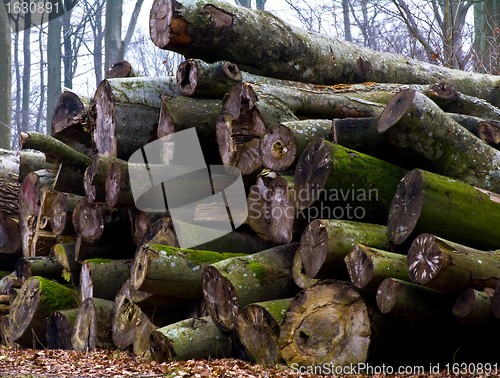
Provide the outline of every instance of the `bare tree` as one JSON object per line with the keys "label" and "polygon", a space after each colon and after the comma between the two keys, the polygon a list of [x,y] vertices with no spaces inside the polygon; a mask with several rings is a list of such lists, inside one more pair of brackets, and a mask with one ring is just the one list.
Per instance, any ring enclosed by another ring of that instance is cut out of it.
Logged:
{"label": "bare tree", "polygon": [[21,121],[21,126],[20,131],[29,131],[30,102],[31,70],[31,42],[30,44],[31,36],[31,12],[26,12],[24,20],[25,26],[23,34],[23,64],[22,87],[22,98]]}
{"label": "bare tree", "polygon": [[474,46],[474,66],[477,71],[493,74],[500,74],[500,0],[482,0],[474,2],[474,27],[475,31]]}
{"label": "bare tree", "polygon": [[0,6],[0,50],[2,53],[0,56],[0,71],[2,74],[2,81],[0,84],[0,148],[10,148],[11,126],[11,89],[12,85],[11,68],[11,32],[9,19],[5,7]]}
{"label": "bare tree", "polygon": [[61,92],[61,79],[62,61],[61,44],[62,20],[60,17],[50,21],[48,25],[47,48],[47,118],[47,123],[50,123],[52,119],[52,115],[57,103],[58,98]]}

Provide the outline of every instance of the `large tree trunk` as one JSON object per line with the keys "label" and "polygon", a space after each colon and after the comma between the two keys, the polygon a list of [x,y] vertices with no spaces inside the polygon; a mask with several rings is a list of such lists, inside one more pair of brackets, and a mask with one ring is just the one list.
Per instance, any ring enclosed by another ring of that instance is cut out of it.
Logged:
{"label": "large tree trunk", "polygon": [[[199,58],[209,62],[220,60],[228,60],[239,65],[241,69],[261,75],[321,84],[347,83],[368,81],[379,82],[396,82],[430,84],[441,81],[451,82],[461,92],[488,100],[496,105],[500,103],[498,76],[473,74],[425,63],[394,54],[378,52],[332,37],[311,33],[288,24],[267,13],[254,11],[214,0],[201,2],[164,0],[155,0],[151,11],[150,22],[150,35],[154,43],[161,48],[172,50],[187,56]],[[264,60],[266,64],[255,64]]]}
{"label": "large tree trunk", "polygon": [[423,232],[434,233],[444,238],[485,250],[498,248],[500,244],[500,234],[497,229],[500,222],[500,202],[493,194],[456,180],[451,180],[446,177],[416,169],[409,172],[401,181],[394,196],[389,212],[387,232],[390,241],[397,245],[403,244]]}
{"label": "large tree trunk", "polygon": [[208,312],[218,327],[225,331],[233,330],[240,309],[250,303],[290,297],[296,290],[291,273],[292,262],[298,243],[292,243],[271,248],[252,255],[230,258],[208,266],[203,273],[203,293]]}
{"label": "large tree trunk", "polygon": [[432,101],[424,95],[413,90],[405,90],[393,97],[380,117],[378,123],[378,130],[389,138],[398,148],[409,149],[432,163],[433,171],[487,189],[500,192],[500,152],[489,146],[473,135],[449,117]]}

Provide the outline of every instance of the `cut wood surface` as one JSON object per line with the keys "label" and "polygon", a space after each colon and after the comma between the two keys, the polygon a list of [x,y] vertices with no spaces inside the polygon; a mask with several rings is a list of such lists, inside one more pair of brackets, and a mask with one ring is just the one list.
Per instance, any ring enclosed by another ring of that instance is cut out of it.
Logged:
{"label": "cut wood surface", "polygon": [[[288,24],[269,13],[255,11],[214,0],[200,2],[164,0],[155,0],[150,13],[150,35],[152,40],[158,47],[212,62],[222,60],[228,60],[237,64],[243,70],[267,76],[321,84],[347,83],[368,81],[384,83],[408,83],[432,84],[441,80],[454,84],[458,91],[488,100],[498,106],[500,97],[498,93],[498,76],[471,73],[447,68],[407,58],[401,55],[379,52],[328,36],[312,33]],[[255,64],[263,60],[266,64]]]}
{"label": "cut wood surface", "polygon": [[305,268],[304,270],[303,265],[302,258],[300,248],[298,248],[295,253],[292,264],[292,276],[295,283],[300,289],[305,289],[317,283],[321,279],[310,278],[305,272]]}
{"label": "cut wood surface", "polygon": [[494,292],[494,290],[490,288],[481,291],[470,288],[464,291],[456,300],[453,307],[453,315],[463,324],[481,329],[486,329],[497,332],[500,326],[500,320],[495,317],[492,311],[492,299]]}
{"label": "cut wood surface", "polygon": [[422,232],[433,233],[442,237],[480,249],[486,250],[500,248],[500,234],[497,226],[500,222],[500,202],[495,195],[471,185],[440,175],[418,169],[414,169],[404,176],[396,190],[390,208],[387,224],[387,232],[389,240],[397,245],[410,241]]}
{"label": "cut wood surface", "polygon": [[78,308],[57,311],[47,317],[46,324],[46,340],[48,349],[63,349],[68,350],[73,348],[71,341],[74,326],[79,310]]}
{"label": "cut wood surface", "polygon": [[82,301],[79,309],[77,317],[75,321],[74,330],[71,339],[73,349],[87,352],[97,347],[102,348],[113,348],[111,336],[111,318],[113,306],[113,301],[97,298],[87,298]]}

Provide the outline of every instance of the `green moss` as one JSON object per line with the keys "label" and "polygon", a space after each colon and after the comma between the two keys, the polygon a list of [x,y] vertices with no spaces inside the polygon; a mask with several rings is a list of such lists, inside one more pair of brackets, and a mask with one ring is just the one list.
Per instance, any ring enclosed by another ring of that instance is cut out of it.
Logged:
{"label": "green moss", "polygon": [[57,282],[43,278],[44,277],[35,276],[30,278],[30,280],[34,279],[38,280],[40,284],[41,298],[42,303],[49,308],[49,310],[53,312],[59,310],[71,308],[78,307],[78,300],[77,302],[78,295],[76,291],[59,284]]}
{"label": "green moss", "polygon": [[251,261],[247,266],[249,270],[253,273],[256,278],[260,281],[266,280],[268,273],[261,263],[255,261]]}
{"label": "green moss", "polygon": [[85,261],[91,264],[97,265],[98,264],[105,264],[113,261],[113,259],[96,258],[92,259],[89,259]]}
{"label": "green moss", "polygon": [[218,252],[199,250],[180,248],[169,246],[162,245],[158,244],[154,244],[150,247],[155,250],[165,252],[166,256],[175,256],[181,254],[185,255],[188,260],[194,264],[198,265],[203,264],[212,264],[232,257],[245,256],[247,254],[240,253]]}

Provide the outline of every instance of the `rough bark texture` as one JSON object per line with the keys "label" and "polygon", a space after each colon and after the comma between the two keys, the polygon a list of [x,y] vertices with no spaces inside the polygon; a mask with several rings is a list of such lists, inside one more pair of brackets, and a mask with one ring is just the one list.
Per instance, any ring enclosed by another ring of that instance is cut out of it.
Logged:
{"label": "rough bark texture", "polygon": [[476,137],[449,117],[432,101],[424,95],[413,90],[405,90],[393,97],[380,117],[378,123],[378,131],[387,136],[391,142],[400,148],[411,150],[432,163],[433,171],[487,189],[500,193],[500,152],[489,146]]}
{"label": "rough bark texture", "polygon": [[401,244],[423,232],[434,233],[444,238],[485,250],[498,248],[500,244],[500,234],[497,226],[500,222],[500,202],[493,194],[456,180],[452,180],[447,177],[416,169],[409,172],[401,181],[394,196],[389,212],[387,232],[389,239],[395,244]]}
{"label": "rough bark texture", "polygon": [[86,298],[80,306],[77,317],[75,321],[74,330],[71,339],[73,349],[87,352],[97,347],[102,348],[112,348],[111,331],[111,317],[113,306],[113,301],[95,298]]}
{"label": "rough bark texture", "polygon": [[132,261],[127,259],[91,259],[85,261],[82,265],[80,280],[80,289],[82,301],[88,298],[100,298],[110,300],[114,300],[116,295],[121,287],[130,277],[130,272]]}
{"label": "rough bark texture", "polygon": [[71,338],[76,318],[79,310],[78,308],[57,311],[49,316],[46,321],[46,340],[48,349],[64,349],[66,350],[73,349]]}
{"label": "rough bark texture", "polygon": [[[195,56],[206,61],[228,60],[238,64],[241,69],[261,75],[322,84],[328,84],[371,81],[385,83],[396,82],[430,84],[441,81],[450,82],[461,92],[483,98],[497,105],[500,102],[498,76],[473,74],[421,62],[398,55],[378,52],[332,37],[311,33],[287,24],[269,13],[259,12],[214,0],[201,2],[189,1],[155,0],[151,11],[150,22],[150,35],[154,43],[161,48],[175,51],[188,56]],[[266,64],[255,64],[264,60]]]}

